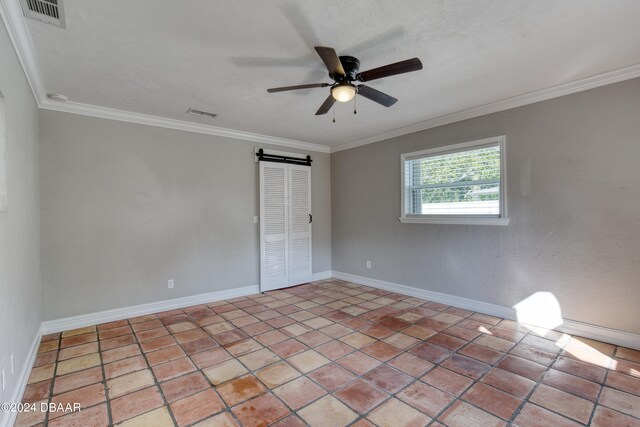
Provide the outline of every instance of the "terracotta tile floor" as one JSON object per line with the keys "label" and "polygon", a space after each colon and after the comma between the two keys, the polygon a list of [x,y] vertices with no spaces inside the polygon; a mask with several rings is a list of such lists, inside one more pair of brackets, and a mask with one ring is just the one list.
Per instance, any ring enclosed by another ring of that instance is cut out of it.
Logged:
{"label": "terracotta tile floor", "polygon": [[93,326],[44,336],[23,402],[81,403],[83,410],[75,413],[22,413],[16,425],[85,426],[121,425],[126,426],[264,426],[268,425],[287,426],[477,426],[640,426],[640,351],[567,335],[461,309],[336,280],[327,280],[297,287]]}

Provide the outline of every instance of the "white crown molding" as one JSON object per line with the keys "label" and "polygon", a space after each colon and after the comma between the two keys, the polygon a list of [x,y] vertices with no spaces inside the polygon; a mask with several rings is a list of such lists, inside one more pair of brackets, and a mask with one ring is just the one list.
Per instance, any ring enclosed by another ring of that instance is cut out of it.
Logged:
{"label": "white crown molding", "polygon": [[41,102],[46,98],[46,93],[33,48],[33,44],[23,17],[23,12],[18,0],[0,0],[0,14],[9,35],[9,36],[32,91],[37,104],[40,106]]}
{"label": "white crown molding", "polygon": [[42,322],[41,333],[46,334],[64,331],[119,320],[175,309],[214,302],[244,296],[261,293],[257,284],[243,287],[194,295],[161,301],[85,314],[65,318],[46,321]]}
{"label": "white crown molding", "polygon": [[[336,271],[332,271],[332,276],[337,279],[398,293],[444,304],[511,320],[517,320],[516,308],[503,306],[461,297],[379,280]],[[626,347],[640,350],[640,335],[605,327],[567,319],[563,319],[563,324],[554,329],[562,332]]]}
{"label": "white crown molding", "polygon": [[0,14],[9,34],[11,40],[39,108],[127,122],[229,138],[325,153],[330,153],[330,147],[325,145],[276,137],[184,121],[145,114],[74,102],[58,102],[48,99],[38,63],[19,0],[0,0]]}
{"label": "white crown molding", "polygon": [[[42,335],[42,329],[40,326],[33,339],[28,353],[26,359],[24,361],[15,385],[13,392],[6,402],[11,403],[17,403],[21,402],[25,390],[36,358]],[[16,412],[0,412],[0,427],[13,427],[18,414],[17,410]],[[4,413],[4,419],[2,416]]]}
{"label": "white crown molding", "polygon": [[341,151],[421,131],[477,117],[560,97],[635,78],[640,77],[640,63],[623,68],[606,72],[574,81],[561,84],[494,102],[445,115],[423,121],[372,136],[349,142],[339,146],[331,147],[332,153]]}
{"label": "white crown molding", "polygon": [[144,114],[73,102],[56,102],[48,99],[24,16],[18,0],[0,0],[0,12],[39,108],[97,117],[217,136],[327,153],[332,153],[444,125],[567,95],[634,78],[640,77],[640,64],[638,64],[550,87],[430,119],[337,146],[330,146],[303,141],[292,140],[265,135],[183,121]]}
{"label": "white crown molding", "polygon": [[292,148],[295,148],[317,152],[329,153],[330,149],[328,146],[301,141],[287,139],[201,124],[139,113],[80,103],[54,101],[45,97],[43,101],[39,106],[43,109],[76,114],[100,118],[146,125],[190,132],[217,136]]}

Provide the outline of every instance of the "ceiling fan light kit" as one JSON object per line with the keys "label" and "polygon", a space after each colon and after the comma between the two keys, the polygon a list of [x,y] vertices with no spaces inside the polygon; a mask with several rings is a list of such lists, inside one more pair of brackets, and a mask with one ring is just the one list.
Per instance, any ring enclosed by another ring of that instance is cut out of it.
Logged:
{"label": "ceiling fan light kit", "polygon": [[336,85],[331,88],[331,93],[334,99],[339,102],[347,102],[351,100],[355,95],[357,91],[355,86],[349,83],[344,83]]}
{"label": "ceiling fan light kit", "polygon": [[330,78],[334,80],[334,84],[324,83],[315,83],[266,89],[270,93],[324,87],[330,87],[330,93],[318,110],[315,115],[324,115],[332,108],[335,102],[349,102],[357,94],[386,107],[390,107],[397,102],[396,98],[365,85],[354,85],[354,81],[365,82],[377,79],[419,70],[424,67],[418,58],[413,58],[362,72],[359,71],[360,63],[357,58],[350,56],[338,56],[335,50],[329,47],[316,46],[315,49],[327,68]]}

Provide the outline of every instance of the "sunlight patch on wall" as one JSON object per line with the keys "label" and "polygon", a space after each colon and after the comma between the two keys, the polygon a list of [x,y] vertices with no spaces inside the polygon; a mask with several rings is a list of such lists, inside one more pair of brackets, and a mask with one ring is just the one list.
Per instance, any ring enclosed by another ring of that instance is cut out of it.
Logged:
{"label": "sunlight patch on wall", "polygon": [[563,324],[561,308],[559,303],[555,296],[550,292],[536,292],[512,307],[516,310],[517,321],[520,323],[542,327],[548,329],[553,329]]}

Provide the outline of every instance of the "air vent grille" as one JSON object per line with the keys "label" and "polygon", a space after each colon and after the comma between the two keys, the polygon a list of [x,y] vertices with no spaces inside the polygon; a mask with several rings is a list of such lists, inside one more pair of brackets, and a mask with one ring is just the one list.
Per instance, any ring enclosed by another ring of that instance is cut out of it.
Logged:
{"label": "air vent grille", "polygon": [[62,0],[21,0],[23,11],[26,17],[50,24],[62,27],[66,27]]}
{"label": "air vent grille", "polygon": [[187,114],[195,115],[203,117],[216,118],[217,114],[204,111],[191,108],[187,109]]}

